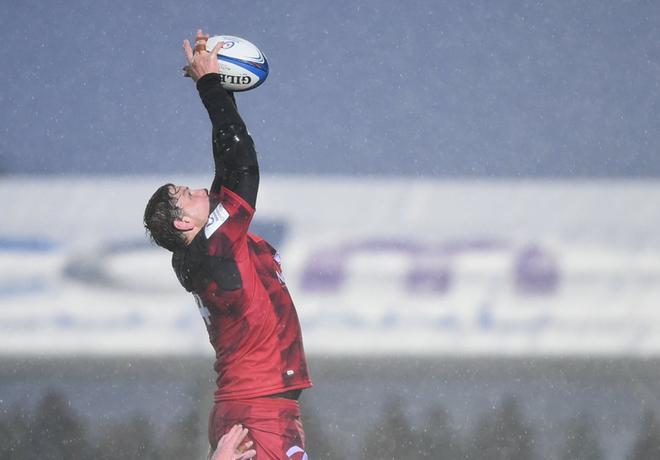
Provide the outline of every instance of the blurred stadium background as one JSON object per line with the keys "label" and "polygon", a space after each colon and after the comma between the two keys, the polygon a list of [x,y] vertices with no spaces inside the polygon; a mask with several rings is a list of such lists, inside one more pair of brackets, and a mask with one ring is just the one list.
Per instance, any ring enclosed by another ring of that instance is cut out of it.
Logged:
{"label": "blurred stadium background", "polygon": [[206,423],[214,383],[211,349],[193,299],[178,286],[166,253],[149,246],[140,223],[144,204],[157,185],[171,181],[206,187],[211,175],[209,123],[189,81],[180,77],[180,42],[199,28],[247,37],[267,53],[273,70],[264,86],[237,99],[259,149],[263,178],[254,230],[278,246],[301,320],[315,387],[302,396],[311,459],[660,459],[660,312],[659,152],[660,4],[650,1],[566,2],[531,1],[307,2],[146,2],[71,1],[0,3],[1,69],[0,195],[4,202],[0,241],[0,459],[176,459],[205,457]]}

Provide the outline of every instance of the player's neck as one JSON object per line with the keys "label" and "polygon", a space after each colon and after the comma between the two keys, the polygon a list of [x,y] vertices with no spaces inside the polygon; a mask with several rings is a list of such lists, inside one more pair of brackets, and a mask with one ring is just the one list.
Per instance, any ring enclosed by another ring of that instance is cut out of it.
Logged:
{"label": "player's neck", "polygon": [[184,235],[186,239],[186,245],[190,245],[194,240],[202,229],[201,227],[194,227],[194,228],[184,233]]}

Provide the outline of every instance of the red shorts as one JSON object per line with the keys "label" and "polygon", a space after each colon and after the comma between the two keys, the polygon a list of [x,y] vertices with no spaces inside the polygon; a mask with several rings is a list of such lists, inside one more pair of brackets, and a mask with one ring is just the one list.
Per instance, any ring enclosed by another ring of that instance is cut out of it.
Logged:
{"label": "red shorts", "polygon": [[221,436],[230,430],[233,425],[240,423],[249,430],[247,440],[255,441],[253,447],[256,451],[255,460],[307,460],[307,456],[304,451],[304,433],[300,416],[300,411],[298,401],[282,398],[264,398],[258,398],[215,402],[209,417],[209,441],[214,451]]}

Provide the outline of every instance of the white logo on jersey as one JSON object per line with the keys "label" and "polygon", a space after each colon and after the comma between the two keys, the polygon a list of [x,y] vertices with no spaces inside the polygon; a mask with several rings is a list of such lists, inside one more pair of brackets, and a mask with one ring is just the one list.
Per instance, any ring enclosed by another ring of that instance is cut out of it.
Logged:
{"label": "white logo on jersey", "polygon": [[291,459],[294,454],[299,453],[303,453],[301,460],[308,460],[308,457],[304,450],[298,446],[294,446],[289,449],[288,449],[286,453],[287,457]]}
{"label": "white logo on jersey", "polygon": [[229,218],[229,214],[222,204],[220,203],[209,216],[207,223],[205,227],[205,235],[207,239]]}

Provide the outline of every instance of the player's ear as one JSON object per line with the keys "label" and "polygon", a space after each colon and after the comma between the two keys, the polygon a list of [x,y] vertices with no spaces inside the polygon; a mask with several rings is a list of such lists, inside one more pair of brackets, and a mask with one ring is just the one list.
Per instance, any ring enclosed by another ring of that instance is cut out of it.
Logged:
{"label": "player's ear", "polygon": [[177,230],[182,231],[188,231],[193,229],[194,227],[193,223],[188,220],[184,218],[185,219],[175,219],[173,223],[174,226]]}

